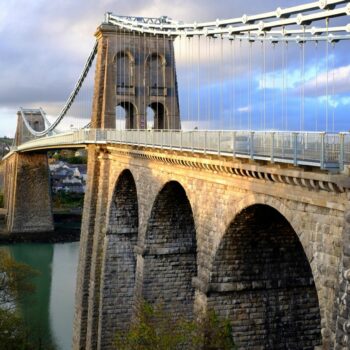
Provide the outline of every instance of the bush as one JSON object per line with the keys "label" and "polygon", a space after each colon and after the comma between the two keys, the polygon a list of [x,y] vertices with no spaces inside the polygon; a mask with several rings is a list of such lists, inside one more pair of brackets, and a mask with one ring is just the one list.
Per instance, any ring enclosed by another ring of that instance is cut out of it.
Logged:
{"label": "bush", "polygon": [[53,203],[53,207],[56,208],[67,209],[78,208],[82,208],[84,203],[84,193],[68,193],[64,191],[60,191],[52,194]]}
{"label": "bush", "polygon": [[33,350],[39,348],[29,340],[29,332],[22,319],[16,309],[16,307],[23,296],[27,293],[33,292],[34,288],[30,281],[33,276],[37,273],[27,265],[16,262],[5,249],[0,249],[0,339],[1,349],[15,350],[19,349],[24,350]]}
{"label": "bush", "polygon": [[210,311],[206,316],[199,320],[189,320],[183,317],[176,316],[165,311],[162,305],[151,306],[149,303],[143,302],[137,310],[136,318],[132,321],[129,328],[124,332],[118,332],[116,336],[115,345],[117,350],[181,350],[185,349],[192,350],[232,350],[236,348],[232,337],[232,329],[229,321],[220,319],[214,311]]}

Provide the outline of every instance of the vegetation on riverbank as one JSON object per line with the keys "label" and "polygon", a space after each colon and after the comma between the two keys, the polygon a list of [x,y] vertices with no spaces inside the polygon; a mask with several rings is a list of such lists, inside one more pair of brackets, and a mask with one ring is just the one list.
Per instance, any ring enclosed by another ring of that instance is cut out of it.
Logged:
{"label": "vegetation on riverbank", "polygon": [[33,343],[30,339],[28,329],[24,323],[20,313],[17,308],[21,300],[25,295],[34,291],[34,288],[31,281],[36,272],[28,266],[24,264],[16,262],[5,249],[0,249],[0,340],[1,348],[9,350],[31,350],[38,349],[38,345]]}
{"label": "vegetation on riverbank", "polygon": [[229,321],[220,319],[214,311],[210,311],[199,320],[189,320],[181,316],[176,316],[166,311],[162,305],[151,306],[149,303],[143,302],[138,309],[137,314],[130,326],[125,332],[119,332],[116,337],[115,344],[115,348],[119,350],[178,350],[182,349],[191,350],[232,350],[236,349],[232,335],[232,329]]}
{"label": "vegetation on riverbank", "polygon": [[77,165],[82,164],[86,164],[87,162],[87,157],[85,156],[75,156],[75,155],[71,153],[67,153],[67,151],[62,151],[54,153],[49,153],[49,157],[57,161],[61,161],[65,162],[69,164],[75,164]]}
{"label": "vegetation on riverbank", "polygon": [[73,193],[62,191],[60,191],[52,194],[53,208],[60,209],[81,209],[83,208],[84,198],[84,193]]}

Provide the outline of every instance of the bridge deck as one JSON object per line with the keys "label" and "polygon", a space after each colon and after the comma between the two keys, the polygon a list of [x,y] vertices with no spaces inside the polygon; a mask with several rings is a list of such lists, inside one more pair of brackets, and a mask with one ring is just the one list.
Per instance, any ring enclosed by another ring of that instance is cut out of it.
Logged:
{"label": "bridge deck", "polygon": [[319,167],[323,169],[343,169],[345,164],[350,164],[350,133],[298,132],[271,132],[249,131],[202,131],[156,130],[122,130],[100,129],[83,129],[36,139],[25,143],[12,149],[15,151],[25,152],[37,150],[67,147],[83,147],[87,144],[94,143],[122,143],[149,147],[219,155],[267,161]]}

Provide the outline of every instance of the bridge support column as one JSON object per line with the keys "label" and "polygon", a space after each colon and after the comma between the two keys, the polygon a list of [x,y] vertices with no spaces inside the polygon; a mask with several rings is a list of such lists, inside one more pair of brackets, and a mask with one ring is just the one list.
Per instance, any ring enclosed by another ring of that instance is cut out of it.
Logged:
{"label": "bridge support column", "polygon": [[6,223],[8,233],[42,232],[49,232],[54,230],[50,182],[47,154],[15,153],[6,160],[5,171],[5,188],[7,189],[5,193],[5,207],[7,210]]}
{"label": "bridge support column", "polygon": [[[339,296],[335,308],[337,314],[335,315],[336,319],[335,345],[334,349],[350,349],[350,206],[349,204],[346,213],[345,211],[345,216],[343,236],[343,252],[342,261],[340,269],[339,286]],[[348,201],[350,204],[350,194],[348,194]]]}
{"label": "bridge support column", "polygon": [[75,313],[73,339],[73,349],[78,350],[97,349],[98,337],[99,300],[101,277],[101,268],[102,264],[104,239],[106,232],[105,222],[106,220],[106,210],[107,202],[108,184],[109,162],[103,159],[103,152],[97,147],[90,145],[88,151],[88,176],[82,222],[79,262],[78,268],[75,307]]}

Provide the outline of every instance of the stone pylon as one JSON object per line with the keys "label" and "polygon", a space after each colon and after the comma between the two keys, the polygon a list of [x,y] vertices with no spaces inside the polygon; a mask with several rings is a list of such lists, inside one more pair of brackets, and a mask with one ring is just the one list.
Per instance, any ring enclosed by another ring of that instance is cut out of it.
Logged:
{"label": "stone pylon", "polygon": [[[180,129],[179,105],[173,41],[172,37],[133,33],[119,29],[115,25],[103,24],[97,30],[95,35],[98,41],[98,46],[91,127],[105,129],[119,127],[127,129],[143,129],[147,128],[160,129]],[[116,118],[124,125],[116,125]],[[116,111],[124,115],[116,116]]]}

